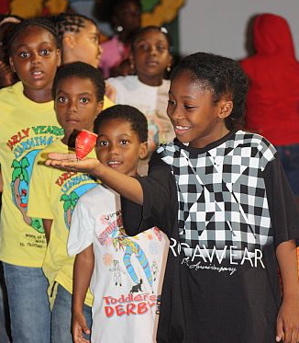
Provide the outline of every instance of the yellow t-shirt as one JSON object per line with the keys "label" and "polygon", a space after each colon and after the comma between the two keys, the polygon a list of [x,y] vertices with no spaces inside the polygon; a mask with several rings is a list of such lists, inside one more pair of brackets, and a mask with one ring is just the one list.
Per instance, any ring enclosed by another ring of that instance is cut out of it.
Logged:
{"label": "yellow t-shirt", "polygon": [[[83,194],[97,185],[97,182],[87,174],[63,171],[42,164],[49,152],[68,153],[68,146],[57,140],[39,153],[35,161],[30,186],[30,194],[28,202],[28,215],[53,220],[51,229],[50,238],[43,265],[43,270],[49,281],[49,289],[50,301],[54,300],[50,297],[56,297],[52,293],[52,288],[55,281],[61,285],[72,294],[73,286],[73,273],[74,257],[69,257],[67,251],[67,244],[72,214],[76,204],[79,199]],[[93,298],[89,291],[86,297],[86,304],[92,307]],[[95,153],[93,150],[88,157],[96,157]]]}
{"label": "yellow t-shirt", "polygon": [[104,102],[103,109],[106,109],[115,105],[116,104],[105,95],[104,98]]}
{"label": "yellow t-shirt", "polygon": [[19,82],[14,85],[0,90],[0,162],[4,185],[2,199],[2,205],[0,223],[0,260],[15,265],[30,267],[41,267],[46,249],[46,244],[43,227],[40,219],[28,217],[26,213],[28,196],[29,183],[35,158],[39,151],[63,135],[63,131],[56,119],[53,101],[45,103],[35,103],[23,95],[23,83]]}

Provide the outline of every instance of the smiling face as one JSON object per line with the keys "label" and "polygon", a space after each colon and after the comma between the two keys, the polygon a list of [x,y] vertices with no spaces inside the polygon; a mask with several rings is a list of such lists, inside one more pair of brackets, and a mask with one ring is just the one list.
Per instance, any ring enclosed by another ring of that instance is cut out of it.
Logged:
{"label": "smiling face", "polygon": [[161,84],[165,71],[167,67],[171,66],[172,60],[169,50],[169,44],[165,36],[165,34],[160,31],[152,29],[152,30],[146,31],[139,36],[134,43],[132,54],[132,58],[139,80],[144,83],[149,85],[156,86]]}
{"label": "smiling face", "polygon": [[85,129],[91,131],[93,131],[94,120],[101,111],[102,110],[103,102],[97,100],[96,91],[96,87],[90,79],[86,78],[80,78],[76,76],[71,76],[65,78],[58,82],[54,102],[54,106],[58,121],[65,131],[65,135],[62,141],[67,144],[69,137],[74,130],[80,130]]}
{"label": "smiling face", "polygon": [[15,71],[22,82],[24,86],[24,92],[26,96],[35,101],[35,92],[46,90],[51,93],[52,84],[58,66],[60,65],[60,51],[57,46],[54,36],[50,32],[43,28],[38,26],[29,26],[22,31],[14,40],[11,47],[10,63],[13,71]]}
{"label": "smiling face", "polygon": [[230,131],[225,126],[224,119],[230,115],[232,108],[232,101],[223,97],[214,105],[212,101],[212,91],[200,81],[194,79],[189,71],[182,71],[172,80],[169,95],[169,100],[167,109],[167,113],[173,125],[176,136],[178,140],[184,143],[188,143],[192,147],[201,148],[221,138]]}
{"label": "smiling face", "polygon": [[141,143],[137,134],[132,129],[130,122],[120,119],[111,119],[103,122],[99,128],[98,133],[99,136],[96,148],[97,157],[103,164],[118,171],[123,174],[131,176],[136,176],[138,163],[140,158],[144,158],[147,153],[147,143],[145,142]]}

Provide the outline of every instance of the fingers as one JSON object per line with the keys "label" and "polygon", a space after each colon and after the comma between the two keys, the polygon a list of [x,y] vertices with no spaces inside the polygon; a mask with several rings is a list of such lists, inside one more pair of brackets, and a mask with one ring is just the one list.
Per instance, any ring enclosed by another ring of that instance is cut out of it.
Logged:
{"label": "fingers", "polygon": [[284,337],[282,339],[284,343],[297,343],[299,340],[298,334],[298,330],[294,328],[294,329],[285,330]]}
{"label": "fingers", "polygon": [[280,319],[277,320],[276,335],[276,342],[281,342],[284,337],[283,325],[283,321]]}
{"label": "fingers", "polygon": [[280,319],[277,324],[276,342],[293,343],[298,343],[299,341],[299,330],[297,325],[293,327],[284,328],[283,322]]}
{"label": "fingers", "polygon": [[77,325],[73,330],[73,339],[74,343],[89,343],[91,342],[87,339],[83,337],[83,331],[86,335],[90,335],[90,329],[86,326],[82,327],[82,329],[80,325]]}
{"label": "fingers", "polygon": [[75,154],[58,153],[52,152],[54,153],[49,153],[48,156],[49,159],[54,160],[62,161],[65,160],[76,161],[76,157]]}
{"label": "fingers", "polygon": [[91,331],[90,330],[85,323],[83,326],[82,324],[82,330],[86,335],[90,335]]}

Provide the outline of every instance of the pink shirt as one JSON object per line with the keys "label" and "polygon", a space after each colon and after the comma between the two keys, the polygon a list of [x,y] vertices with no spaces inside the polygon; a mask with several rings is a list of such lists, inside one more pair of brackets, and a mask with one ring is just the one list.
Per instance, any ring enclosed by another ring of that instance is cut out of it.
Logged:
{"label": "pink shirt", "polygon": [[115,67],[119,65],[121,61],[129,57],[129,47],[125,45],[125,44],[118,40],[118,36],[116,35],[107,41],[101,44],[101,46],[103,50],[101,57],[100,67],[102,70],[104,77],[104,78],[108,78],[110,75],[110,69]]}

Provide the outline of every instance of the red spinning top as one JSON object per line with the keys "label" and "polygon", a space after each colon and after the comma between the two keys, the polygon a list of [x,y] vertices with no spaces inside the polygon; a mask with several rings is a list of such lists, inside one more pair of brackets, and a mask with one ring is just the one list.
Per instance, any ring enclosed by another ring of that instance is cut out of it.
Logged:
{"label": "red spinning top", "polygon": [[77,159],[82,159],[87,156],[89,152],[91,152],[94,147],[96,144],[96,142],[98,135],[94,133],[87,130],[82,130],[77,134],[75,142],[75,151]]}

